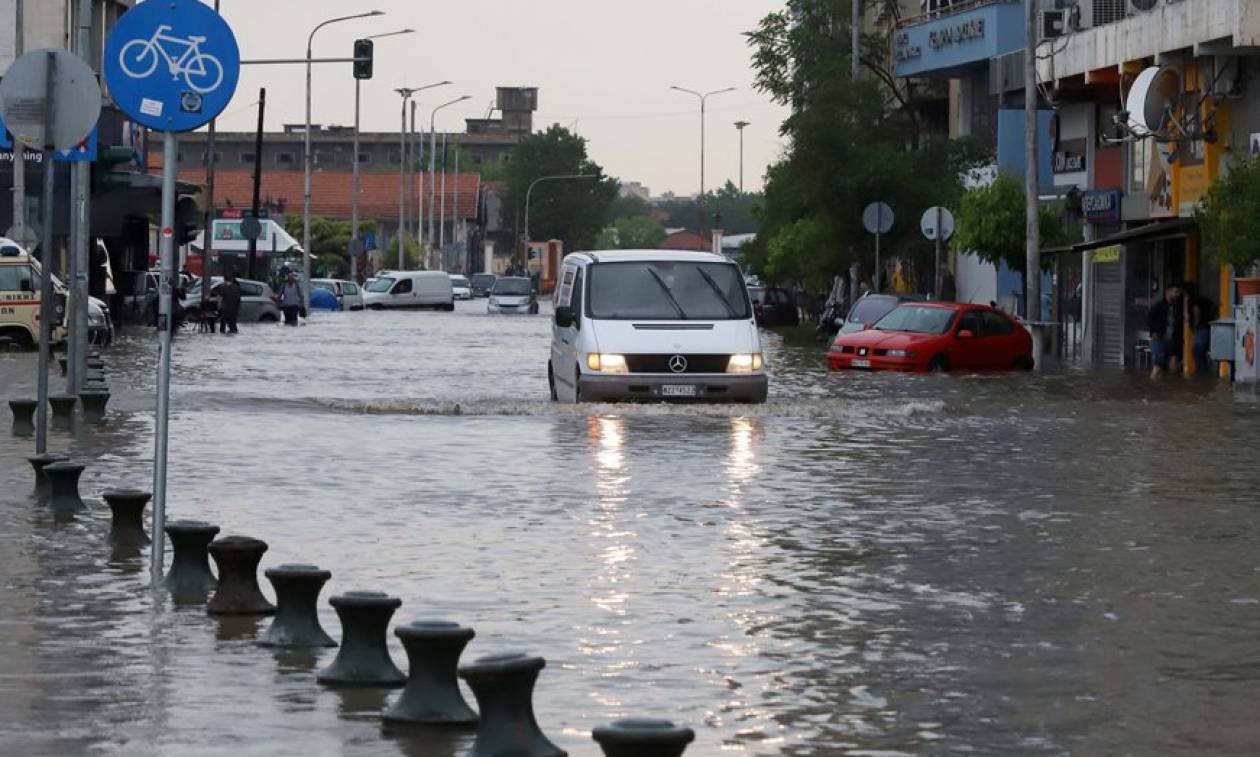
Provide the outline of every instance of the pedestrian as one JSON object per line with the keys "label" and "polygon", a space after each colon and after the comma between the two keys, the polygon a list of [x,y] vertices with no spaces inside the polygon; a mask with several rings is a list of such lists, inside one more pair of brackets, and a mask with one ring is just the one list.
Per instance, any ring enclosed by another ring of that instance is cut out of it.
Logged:
{"label": "pedestrian", "polygon": [[241,298],[241,289],[234,272],[229,270],[225,274],[225,280],[219,288],[219,321],[220,333],[229,333],[234,334],[238,333],[237,321],[239,313]]}
{"label": "pedestrian", "polygon": [[1203,376],[1212,375],[1210,357],[1211,323],[1215,318],[1215,305],[1212,300],[1198,293],[1194,283],[1185,283],[1184,288],[1186,295],[1186,309],[1192,333],[1192,352],[1196,375]]}
{"label": "pedestrian", "polygon": [[1180,363],[1183,352],[1183,317],[1180,287],[1171,283],[1165,289],[1163,298],[1150,307],[1148,314],[1148,330],[1150,334],[1150,349],[1152,360],[1151,378],[1158,378],[1164,371],[1177,372],[1180,368]]}
{"label": "pedestrian", "polygon": [[286,325],[291,326],[297,326],[299,314],[306,315],[303,311],[303,293],[293,272],[289,270],[282,284],[280,292],[281,305]]}

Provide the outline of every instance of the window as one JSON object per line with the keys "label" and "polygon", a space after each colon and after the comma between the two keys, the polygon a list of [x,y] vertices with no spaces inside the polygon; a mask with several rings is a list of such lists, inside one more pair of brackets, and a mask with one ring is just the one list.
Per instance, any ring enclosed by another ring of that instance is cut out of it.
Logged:
{"label": "window", "polygon": [[344,282],[342,285],[343,294],[348,295],[354,295],[358,294],[358,288],[357,284],[350,282]]}
{"label": "window", "polygon": [[275,156],[275,161],[277,165],[293,165],[296,161],[294,152],[278,152]]}
{"label": "window", "polygon": [[391,292],[391,294],[396,295],[411,293],[413,290],[413,283],[410,278],[406,278],[398,281],[398,282]]}
{"label": "window", "polygon": [[955,317],[955,311],[940,307],[912,305],[901,305],[875,324],[874,329],[879,330],[942,335],[949,331]]}
{"label": "window", "polygon": [[[34,281],[31,275],[31,267],[24,265],[6,265],[0,267],[0,291],[11,292],[32,291],[34,286]],[[27,283],[27,289],[22,288],[23,283]]]}
{"label": "window", "polygon": [[1014,324],[1005,317],[998,313],[990,311],[983,311],[981,315],[983,323],[983,335],[987,337],[1000,336],[1007,336],[1014,332]]}
{"label": "window", "polygon": [[388,163],[396,165],[400,163],[400,153],[397,151],[390,151],[388,154]]}
{"label": "window", "polygon": [[582,311],[583,295],[583,270],[579,267],[574,278],[573,286],[570,303],[571,312],[575,315],[574,323],[574,327],[580,330],[581,326],[581,322],[580,315]]}
{"label": "window", "polygon": [[981,314],[976,311],[971,311],[963,314],[959,327],[960,332],[964,330],[969,331],[976,337],[983,335]]}
{"label": "window", "polygon": [[312,151],[312,165],[322,165],[328,162],[332,162],[329,156],[325,151],[317,150]]}
{"label": "window", "polygon": [[370,153],[365,152],[361,152],[358,156],[358,160],[360,164],[370,164],[372,161],[372,157]]}
{"label": "window", "polygon": [[244,282],[238,282],[241,292],[242,297],[259,297],[264,296],[263,288],[262,285]]}
{"label": "window", "polygon": [[366,291],[374,293],[382,293],[389,292],[391,287],[397,280],[387,277],[379,277],[366,287]]}
{"label": "window", "polygon": [[256,159],[256,154],[252,152],[241,152],[239,155],[239,161],[243,164],[253,165]]}
{"label": "window", "polygon": [[[216,165],[222,162],[223,153],[217,150],[214,154],[214,161]],[[208,157],[209,153],[207,151],[203,151],[201,157],[202,166],[207,165]]]}
{"label": "window", "polygon": [[638,262],[599,263],[589,267],[591,279],[590,317],[603,319],[700,320],[743,320],[751,317],[744,281],[738,269],[733,264],[661,260]]}

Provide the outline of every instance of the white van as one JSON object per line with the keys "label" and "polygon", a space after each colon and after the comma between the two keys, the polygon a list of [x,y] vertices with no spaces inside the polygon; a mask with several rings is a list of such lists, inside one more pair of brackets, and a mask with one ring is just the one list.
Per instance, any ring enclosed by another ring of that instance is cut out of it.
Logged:
{"label": "white van", "polygon": [[564,259],[556,295],[552,345],[548,371],[552,399],[565,401],[666,400],[765,402],[768,384],[757,328],[743,277],[738,267],[726,258],[712,253],[656,250],[626,251],[572,253]]}
{"label": "white van", "polygon": [[398,271],[378,276],[364,289],[363,304],[367,309],[378,310],[389,308],[429,308],[454,311],[454,295],[450,276],[444,271]]}

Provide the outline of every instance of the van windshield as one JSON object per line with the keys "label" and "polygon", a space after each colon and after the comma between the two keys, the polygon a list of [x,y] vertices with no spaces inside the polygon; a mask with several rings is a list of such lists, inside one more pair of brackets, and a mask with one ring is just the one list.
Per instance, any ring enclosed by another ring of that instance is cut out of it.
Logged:
{"label": "van windshield", "polygon": [[589,267],[588,312],[590,317],[600,319],[685,320],[744,320],[751,317],[745,284],[737,267],[727,263],[652,260],[593,264]]}
{"label": "van windshield", "polygon": [[500,278],[494,283],[491,293],[495,295],[508,296],[526,296],[532,293],[532,285],[530,279],[520,278]]}
{"label": "van windshield", "polygon": [[376,293],[383,293],[388,292],[395,282],[395,278],[383,277],[374,280],[366,287],[366,291]]}

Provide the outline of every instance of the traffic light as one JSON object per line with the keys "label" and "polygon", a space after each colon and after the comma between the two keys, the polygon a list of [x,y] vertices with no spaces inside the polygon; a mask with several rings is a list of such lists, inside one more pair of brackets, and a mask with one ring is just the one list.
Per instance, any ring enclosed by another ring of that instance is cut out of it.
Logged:
{"label": "traffic light", "polygon": [[354,44],[354,59],[353,68],[354,78],[362,80],[372,78],[373,72],[373,58],[374,42],[369,39],[357,39]]}
{"label": "traffic light", "polygon": [[119,188],[130,188],[133,171],[125,170],[115,171],[115,167],[130,163],[134,157],[132,148],[123,146],[107,146],[102,143],[98,148],[97,159],[91,165],[91,178],[92,192],[96,194]]}
{"label": "traffic light", "polygon": [[185,245],[195,240],[201,224],[201,212],[198,207],[196,200],[191,197],[183,197],[177,201],[175,209],[175,221],[174,225],[175,241],[177,245]]}

